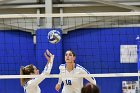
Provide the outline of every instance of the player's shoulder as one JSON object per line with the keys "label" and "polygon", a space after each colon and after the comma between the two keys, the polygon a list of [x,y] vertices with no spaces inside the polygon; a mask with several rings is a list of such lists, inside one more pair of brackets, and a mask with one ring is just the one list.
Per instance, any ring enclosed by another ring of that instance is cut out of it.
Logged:
{"label": "player's shoulder", "polygon": [[27,88],[31,83],[32,85],[32,83],[34,79],[32,79],[28,81],[25,81],[24,86],[24,88]]}
{"label": "player's shoulder", "polygon": [[61,69],[65,68],[65,64],[61,64],[59,67],[59,69]]}
{"label": "player's shoulder", "polygon": [[27,82],[28,85],[32,83],[33,81],[34,83],[35,78],[31,79]]}
{"label": "player's shoulder", "polygon": [[28,84],[28,81],[25,81],[23,87],[26,88]]}
{"label": "player's shoulder", "polygon": [[84,67],[78,64],[76,64],[76,68],[79,69],[83,70],[87,72],[88,72]]}
{"label": "player's shoulder", "polygon": [[76,68],[81,69],[85,68],[81,66],[82,65],[76,64]]}

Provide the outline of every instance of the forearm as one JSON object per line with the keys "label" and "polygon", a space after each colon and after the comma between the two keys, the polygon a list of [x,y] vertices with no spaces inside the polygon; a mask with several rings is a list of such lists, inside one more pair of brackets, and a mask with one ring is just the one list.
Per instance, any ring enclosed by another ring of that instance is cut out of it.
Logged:
{"label": "forearm", "polygon": [[51,71],[52,67],[52,63],[48,63],[47,67],[46,65],[43,71],[40,75],[40,76],[31,80],[30,85],[30,86],[34,86],[38,85],[46,78],[45,75],[49,75]]}
{"label": "forearm", "polygon": [[44,54],[44,55],[48,62],[47,63],[44,69],[44,70],[40,75],[40,76],[34,79],[30,80],[30,81],[29,85],[33,86],[31,85],[37,85],[41,83],[46,77],[45,75],[49,75],[51,71],[53,65],[54,55],[52,55],[47,49]]}
{"label": "forearm", "polygon": [[60,77],[57,84],[61,85],[62,83],[62,79]]}
{"label": "forearm", "polygon": [[53,64],[53,62],[49,63],[47,63],[44,69],[43,73],[46,74],[50,74]]}
{"label": "forearm", "polygon": [[89,81],[91,83],[95,85],[96,85],[96,81],[95,78],[88,77],[84,78]]}

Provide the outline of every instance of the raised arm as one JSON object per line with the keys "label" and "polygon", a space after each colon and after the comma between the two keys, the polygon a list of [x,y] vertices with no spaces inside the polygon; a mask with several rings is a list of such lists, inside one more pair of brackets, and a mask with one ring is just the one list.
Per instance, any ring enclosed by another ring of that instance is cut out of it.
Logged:
{"label": "raised arm", "polygon": [[33,79],[28,82],[28,86],[35,86],[41,83],[46,77],[43,75],[49,75],[51,71],[53,64],[54,56],[55,55],[51,54],[47,49],[44,54],[44,55],[48,62],[47,63],[45,67],[43,72],[41,73],[39,77]]}
{"label": "raised arm", "polygon": [[[48,62],[47,63],[45,67],[44,72],[46,74],[50,74],[52,67],[54,59],[54,55],[52,54],[51,54],[47,49],[45,53],[44,51],[44,55]],[[43,73],[42,72],[42,74],[43,74]]]}

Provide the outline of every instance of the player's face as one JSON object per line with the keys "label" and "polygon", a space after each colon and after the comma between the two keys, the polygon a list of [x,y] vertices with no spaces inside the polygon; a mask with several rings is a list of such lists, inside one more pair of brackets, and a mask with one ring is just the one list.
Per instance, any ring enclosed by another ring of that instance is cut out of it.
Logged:
{"label": "player's face", "polygon": [[34,74],[37,75],[39,74],[39,70],[34,66]]}
{"label": "player's face", "polygon": [[65,54],[65,59],[66,63],[70,63],[69,62],[73,63],[75,61],[75,57],[72,53],[71,51],[67,51]]}

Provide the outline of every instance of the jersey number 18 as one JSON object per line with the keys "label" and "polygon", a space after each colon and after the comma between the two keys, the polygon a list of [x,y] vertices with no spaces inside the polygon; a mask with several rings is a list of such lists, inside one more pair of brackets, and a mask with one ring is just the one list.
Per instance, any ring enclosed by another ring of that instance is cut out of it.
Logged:
{"label": "jersey number 18", "polygon": [[72,85],[71,80],[65,80],[67,85]]}

